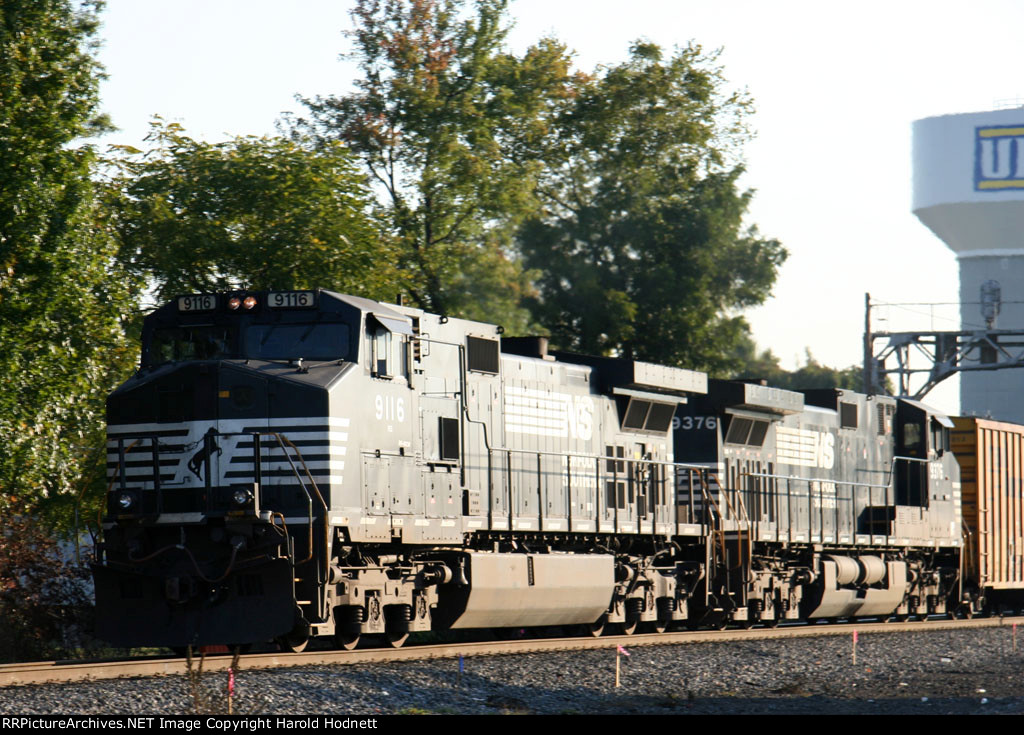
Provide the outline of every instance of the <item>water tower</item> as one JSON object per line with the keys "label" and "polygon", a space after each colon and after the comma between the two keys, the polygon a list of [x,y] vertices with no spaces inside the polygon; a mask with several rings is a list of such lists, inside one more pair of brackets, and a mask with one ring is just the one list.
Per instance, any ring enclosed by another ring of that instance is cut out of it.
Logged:
{"label": "water tower", "polygon": [[[949,115],[920,119],[913,124],[913,213],[958,255],[962,330],[1006,329],[1024,329],[1024,107],[986,112]],[[974,371],[961,373],[961,412],[966,415],[990,416],[997,419],[1024,423],[1024,367],[990,371]],[[989,359],[978,350],[970,356],[979,363]],[[928,278],[927,268],[914,277]]]}

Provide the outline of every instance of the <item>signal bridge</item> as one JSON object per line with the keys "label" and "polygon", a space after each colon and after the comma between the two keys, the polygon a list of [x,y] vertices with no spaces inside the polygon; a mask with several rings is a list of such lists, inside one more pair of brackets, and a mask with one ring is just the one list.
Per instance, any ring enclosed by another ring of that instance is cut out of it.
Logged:
{"label": "signal bridge", "polygon": [[[1024,366],[1024,329],[998,329],[993,327],[1000,307],[998,282],[990,281],[983,284],[981,310],[987,326],[982,329],[955,331],[873,331],[871,325],[871,302],[869,293],[865,297],[864,382],[867,393],[889,395],[920,400],[939,383],[956,373],[1000,370]],[[887,387],[887,378],[893,378],[895,389],[891,394]]]}

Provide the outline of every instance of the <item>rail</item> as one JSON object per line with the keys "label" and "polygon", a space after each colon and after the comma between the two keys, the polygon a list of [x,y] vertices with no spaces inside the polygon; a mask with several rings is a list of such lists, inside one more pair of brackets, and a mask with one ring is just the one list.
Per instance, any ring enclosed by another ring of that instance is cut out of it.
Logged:
{"label": "rail", "polygon": [[[924,621],[902,622],[873,622],[869,619],[829,625],[801,624],[766,628],[686,631],[614,636],[568,638],[530,638],[500,641],[464,641],[442,643],[412,644],[396,649],[388,647],[351,650],[312,650],[300,653],[273,652],[244,654],[241,667],[248,671],[319,665],[342,666],[448,659],[454,661],[463,658],[501,654],[528,654],[572,650],[608,650],[618,644],[633,648],[650,646],[737,641],[794,639],[806,637],[841,636],[848,638],[856,631],[862,636],[868,633],[884,633],[887,637],[895,633],[992,628],[1012,629],[1024,623],[1021,617],[974,618],[969,620],[938,619],[934,617]],[[44,684],[186,674],[189,666],[184,658],[147,657],[132,659],[97,661],[52,661],[0,665],[0,688]],[[232,665],[232,655],[226,654],[204,656],[204,670],[208,672],[225,671]],[[320,676],[338,676],[321,672]]]}

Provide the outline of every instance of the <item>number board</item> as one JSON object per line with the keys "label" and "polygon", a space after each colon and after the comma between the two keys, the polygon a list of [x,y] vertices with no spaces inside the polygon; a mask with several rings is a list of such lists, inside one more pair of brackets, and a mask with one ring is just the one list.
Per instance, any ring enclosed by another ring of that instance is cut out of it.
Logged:
{"label": "number board", "polygon": [[315,307],[316,303],[315,293],[311,291],[294,291],[290,292],[272,292],[268,293],[267,304],[270,308],[280,309],[287,308],[311,308]]}
{"label": "number board", "polygon": [[177,302],[179,312],[190,312],[211,311],[215,309],[217,305],[217,297],[212,294],[198,294],[178,297]]}

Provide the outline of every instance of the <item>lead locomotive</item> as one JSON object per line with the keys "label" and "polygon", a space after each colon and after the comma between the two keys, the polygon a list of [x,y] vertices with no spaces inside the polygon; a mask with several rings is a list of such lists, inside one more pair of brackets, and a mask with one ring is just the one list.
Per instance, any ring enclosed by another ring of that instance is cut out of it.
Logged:
{"label": "lead locomotive", "polygon": [[274,639],[296,650],[314,636],[333,636],[340,646],[353,647],[362,633],[378,633],[397,646],[414,630],[578,624],[597,634],[609,623],[631,633],[641,622],[661,631],[673,622],[700,624],[937,611],[960,599],[960,524],[956,462],[948,450],[947,419],[918,404],[839,393],[806,395],[712,380],[701,373],[628,360],[548,353],[543,339],[501,339],[501,328],[323,291],[205,294],[181,297],[146,317],[140,370],[108,398],[109,491],[95,573],[100,635],[120,646],[243,644]]}

